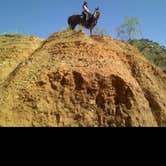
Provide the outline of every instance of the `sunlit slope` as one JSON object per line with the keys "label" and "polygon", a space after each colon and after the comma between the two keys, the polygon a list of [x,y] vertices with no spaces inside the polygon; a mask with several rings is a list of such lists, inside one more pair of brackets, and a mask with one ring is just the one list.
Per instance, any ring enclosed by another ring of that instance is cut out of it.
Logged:
{"label": "sunlit slope", "polygon": [[16,68],[19,63],[23,61],[37,49],[41,44],[43,40],[37,37],[32,36],[18,35],[0,35],[0,83],[5,80],[10,73]]}
{"label": "sunlit slope", "polygon": [[113,39],[110,37],[102,37],[94,36],[90,37],[81,32],[69,31],[65,31],[60,33],[54,33],[43,43],[41,47],[17,67],[0,87],[0,125],[5,126],[93,126],[166,126],[166,77],[161,70],[153,65],[145,59],[137,49],[129,45]]}

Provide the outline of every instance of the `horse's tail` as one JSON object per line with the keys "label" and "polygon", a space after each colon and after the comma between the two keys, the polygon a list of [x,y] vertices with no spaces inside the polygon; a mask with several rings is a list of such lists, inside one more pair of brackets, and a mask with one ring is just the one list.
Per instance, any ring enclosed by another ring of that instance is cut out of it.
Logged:
{"label": "horse's tail", "polygon": [[70,16],[68,19],[68,24],[70,29],[74,30],[75,26],[74,25],[74,16]]}
{"label": "horse's tail", "polygon": [[67,23],[68,21],[68,25],[71,30],[70,18],[69,16]]}
{"label": "horse's tail", "polygon": [[72,29],[71,20],[71,15],[68,19],[68,25],[70,29]]}

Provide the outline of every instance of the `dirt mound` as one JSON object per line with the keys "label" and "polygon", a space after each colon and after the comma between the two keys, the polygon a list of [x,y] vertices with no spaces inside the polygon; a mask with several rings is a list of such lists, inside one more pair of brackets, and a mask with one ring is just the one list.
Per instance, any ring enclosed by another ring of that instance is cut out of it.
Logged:
{"label": "dirt mound", "polygon": [[13,35],[7,34],[9,35],[1,35],[0,38],[0,78],[0,83],[5,80],[10,73],[17,67],[19,63],[23,61],[39,47],[43,40],[39,38],[34,36],[17,35]]}
{"label": "dirt mound", "polygon": [[0,87],[0,120],[0,126],[166,126],[166,76],[156,67],[143,58],[137,50],[131,46],[108,37],[99,37],[97,36],[89,37],[82,32],[67,31],[59,33],[56,33],[47,39],[40,48],[25,61],[20,64],[10,75],[6,81]]}

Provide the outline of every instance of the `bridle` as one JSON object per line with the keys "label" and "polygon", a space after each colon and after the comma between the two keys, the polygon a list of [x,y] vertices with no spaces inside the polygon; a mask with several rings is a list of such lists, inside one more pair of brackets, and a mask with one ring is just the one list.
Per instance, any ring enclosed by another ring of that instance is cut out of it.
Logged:
{"label": "bridle", "polygon": [[99,10],[96,9],[93,16],[95,19],[98,18],[99,14],[100,16]]}

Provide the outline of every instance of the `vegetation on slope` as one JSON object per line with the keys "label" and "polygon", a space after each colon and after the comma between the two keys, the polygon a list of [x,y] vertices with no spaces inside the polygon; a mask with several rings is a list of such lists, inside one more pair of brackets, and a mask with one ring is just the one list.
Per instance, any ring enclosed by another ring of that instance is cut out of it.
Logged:
{"label": "vegetation on slope", "polygon": [[166,47],[162,46],[161,47],[158,43],[148,40],[149,39],[144,39],[138,40],[134,39],[136,40],[130,40],[129,43],[134,46],[138,48],[141,53],[143,53],[143,54],[145,57],[156,65],[160,67],[162,70],[166,72]]}

